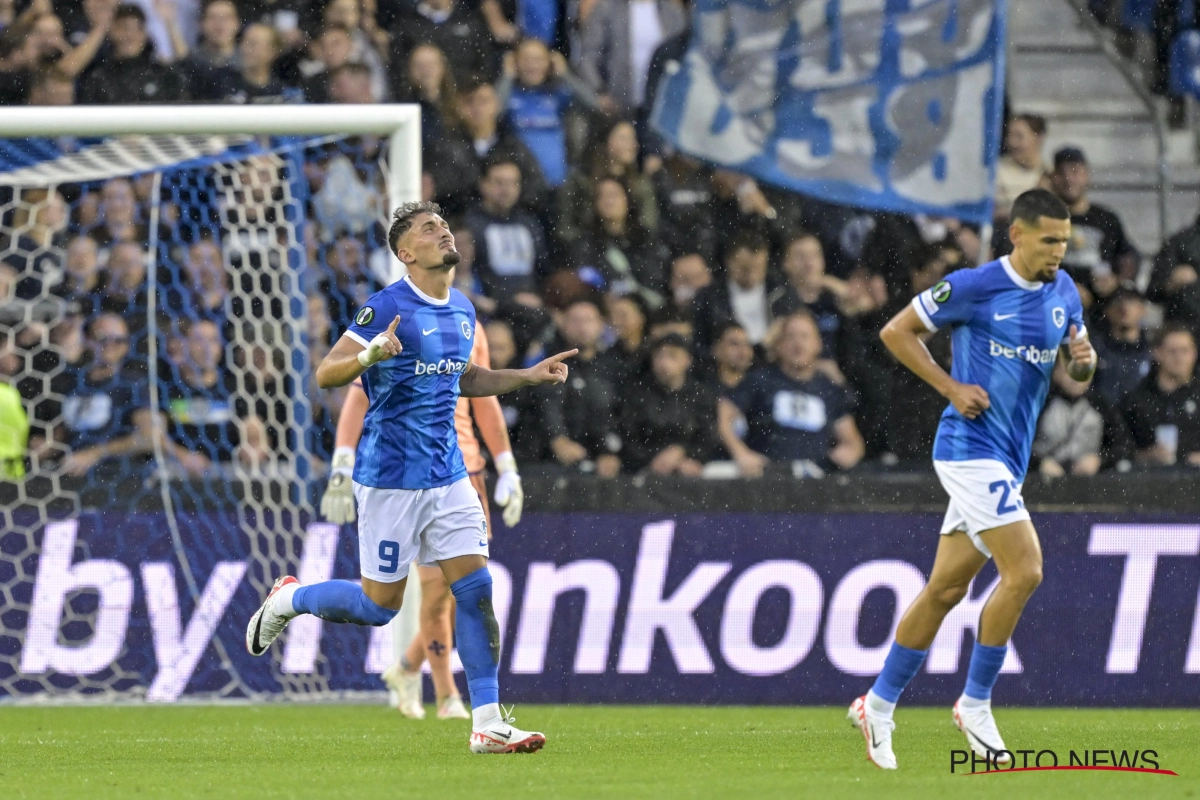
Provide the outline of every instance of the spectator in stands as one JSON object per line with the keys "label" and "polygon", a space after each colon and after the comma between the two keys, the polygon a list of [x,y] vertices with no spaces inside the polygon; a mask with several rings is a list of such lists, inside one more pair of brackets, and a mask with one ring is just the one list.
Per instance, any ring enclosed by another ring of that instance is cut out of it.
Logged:
{"label": "spectator in stands", "polygon": [[717,233],[713,218],[712,172],[700,162],[676,151],[671,151],[665,158],[662,168],[653,172],[651,179],[655,192],[660,217],[660,229],[663,239],[675,254],[698,253],[707,263],[715,263],[717,252]]}
{"label": "spectator in stands", "polygon": [[1145,300],[1133,290],[1122,288],[1116,291],[1105,307],[1108,325],[1095,330],[1089,330],[1098,356],[1098,367],[1094,381],[1096,389],[1108,403],[1115,405],[1145,379],[1151,370],[1152,354],[1144,326],[1146,310]]}
{"label": "spectator in stands", "polygon": [[581,76],[599,96],[601,106],[605,111],[631,115],[642,108],[646,95],[646,79],[654,51],[663,40],[676,36],[687,26],[687,13],[682,3],[675,0],[597,0],[581,25],[578,64]]}
{"label": "spectator in stands", "polygon": [[1099,297],[1110,295],[1119,282],[1131,283],[1136,277],[1138,268],[1138,254],[1126,237],[1121,221],[1113,211],[1090,200],[1088,195],[1091,179],[1090,169],[1082,150],[1068,146],[1055,153],[1051,188],[1068,206],[1071,212],[1072,237],[1062,264],[1072,276]]}
{"label": "spectator in stands", "polygon": [[579,353],[573,358],[570,379],[560,391],[538,393],[540,425],[548,440],[551,454],[559,464],[608,478],[614,477],[621,469],[619,455],[621,445],[616,414],[619,390],[605,366],[598,358],[600,340],[605,325],[599,307],[592,300],[579,300],[568,306],[562,314],[561,339],[565,348],[579,348]]}
{"label": "spectator in stands", "polygon": [[422,116],[422,139],[425,148],[444,139],[457,124],[458,95],[456,85],[445,54],[436,44],[429,43],[416,46],[411,52],[407,63],[406,80],[400,88],[397,98],[399,102],[414,102],[420,104]]}
{"label": "spectator in stands", "polygon": [[789,212],[789,205],[795,206],[795,195],[759,185],[753,178],[730,170],[718,169],[713,172],[712,181],[713,198],[711,202],[712,222],[716,238],[718,264],[728,258],[728,245],[744,231],[753,231],[766,240],[773,252],[781,252],[786,229],[793,226],[801,227]]}
{"label": "spectator in stands", "polygon": [[605,177],[595,182],[594,208],[589,232],[572,245],[572,263],[589,282],[597,281],[617,294],[637,294],[651,309],[660,307],[665,303],[666,271],[669,254],[665,246],[638,223],[640,215],[626,186],[620,180]]}
{"label": "spectator in stands", "polygon": [[1043,155],[1047,127],[1045,118],[1035,114],[1020,114],[1009,118],[1005,130],[1005,142],[1006,152],[997,163],[994,214],[997,226],[1007,224],[1012,205],[1017,196],[1031,189],[1047,185],[1051,179]]}
{"label": "spectator in stands", "polygon": [[[463,85],[471,75],[480,75],[486,80],[495,78],[499,71],[496,51],[485,21],[475,5],[461,3],[454,0],[426,0],[426,2],[408,5],[395,18],[390,30],[392,46],[390,64],[399,65],[407,63],[409,53],[419,44],[436,44],[448,58],[456,84]],[[401,95],[401,70],[392,69],[393,95]]]}
{"label": "spectator in stands", "polygon": [[236,459],[245,467],[265,466],[270,457],[267,433],[262,421],[251,413],[244,399],[238,397],[237,379],[222,364],[224,346],[219,327],[212,321],[200,320],[186,325],[184,357],[179,369],[180,380],[169,385],[163,397],[163,409],[169,421],[168,435],[174,446],[171,451],[191,474],[205,474],[213,462],[226,463]]}
{"label": "spectator in stands", "polygon": [[[498,397],[509,433],[513,453],[519,464],[525,465],[544,461],[547,457],[549,446],[539,418],[539,393],[532,387],[525,387]],[[521,366],[519,355],[511,326],[505,320],[495,319],[488,322],[485,326],[493,369],[517,368]]]}
{"label": "spectator in stands", "polygon": [[373,13],[364,14],[360,5],[360,0],[329,0],[325,5],[323,16],[323,27],[340,27],[350,32],[352,43],[352,48],[346,60],[365,65],[369,69],[371,102],[384,102],[391,96],[385,60],[381,55],[380,46],[386,50],[389,38],[376,27]]}
{"label": "spectator in stands", "polygon": [[712,276],[704,257],[698,253],[686,252],[672,260],[670,268],[669,287],[669,306],[690,318],[697,293],[712,283]]}
{"label": "spectator in stands", "polygon": [[839,308],[839,293],[844,295],[847,290],[844,282],[826,275],[824,253],[819,239],[812,233],[801,231],[791,236],[784,250],[783,269],[787,282],[769,295],[770,310],[772,318],[781,318],[802,309],[808,310],[817,320],[824,343],[823,357],[836,359],[848,349],[843,346],[849,324]]}
{"label": "spectator in stands", "polygon": [[100,298],[103,293],[106,277],[99,264],[99,249],[95,240],[85,235],[77,235],[67,242],[64,283],[62,289],[65,297],[79,304],[80,311],[87,319],[95,316],[100,311]]}
{"label": "spectator in stands", "polygon": [[610,323],[616,338],[610,347],[599,358],[605,363],[618,386],[639,378],[644,368],[647,353],[645,348],[649,309],[644,300],[637,294],[609,295],[608,306]]}
{"label": "spectator in stands", "polygon": [[500,103],[517,135],[535,157],[550,188],[557,188],[565,181],[568,170],[568,151],[567,114],[576,100],[585,108],[595,108],[596,97],[587,86],[572,74],[563,55],[552,51],[539,39],[530,37],[522,40],[512,56],[505,56],[503,77],[497,88]]}
{"label": "spectator in stands", "polygon": [[1076,475],[1094,475],[1099,471],[1101,464],[1100,450],[1102,442],[1104,423],[1102,415],[1084,398],[1092,382],[1079,383],[1068,377],[1060,359],[1056,365],[1052,378],[1050,396],[1039,420],[1037,433],[1033,447],[1033,456],[1041,474],[1048,477],[1060,477],[1068,473]]}
{"label": "spectator in stands", "polygon": [[[103,313],[87,325],[87,344],[91,358],[81,367],[68,371],[67,380],[56,385],[65,397],[62,407],[63,440],[71,452],[62,465],[63,472],[77,476],[85,474],[106,459],[149,452],[151,448],[151,420],[146,387],[147,373],[145,363],[130,357],[130,333],[125,321],[119,314]],[[130,464],[113,464],[111,473],[128,471]]]}
{"label": "spectator in stands", "polygon": [[195,316],[220,322],[224,321],[226,301],[229,295],[227,272],[219,245],[211,237],[201,237],[187,248],[186,275],[190,295],[188,309]]}
{"label": "spectator in stands", "polygon": [[192,98],[203,100],[219,97],[217,81],[222,72],[227,69],[236,71],[238,67],[238,35],[241,25],[238,9],[233,0],[209,0],[202,6],[199,41],[196,46],[179,54],[178,67],[187,81],[189,94]]}
{"label": "spectator in stands", "polygon": [[625,467],[634,473],[646,470],[659,475],[677,474],[690,477],[700,477],[704,463],[720,454],[721,444],[713,425],[717,410],[717,395],[693,379],[690,372],[692,359],[688,342],[678,335],[668,335],[653,342],[650,347],[650,372],[641,380],[634,382],[622,406],[621,422],[622,456]]}
{"label": "spectator in stands", "polygon": [[1200,468],[1200,387],[1195,379],[1197,352],[1195,336],[1189,329],[1175,324],[1168,324],[1161,331],[1154,353],[1156,368],[1139,386],[1124,399],[1122,410],[1129,425],[1140,463],[1152,466],[1171,466],[1178,463]]}
{"label": "spectator in stands", "polygon": [[597,131],[587,149],[591,156],[588,166],[578,166],[571,170],[566,181],[558,190],[558,215],[555,227],[555,236],[564,247],[569,247],[586,234],[592,224],[596,183],[602,178],[615,178],[624,182],[634,200],[634,205],[638,209],[640,226],[652,234],[657,233],[658,223],[657,203],[653,186],[645,176],[640,173],[637,162],[639,145],[634,126],[627,120],[618,119],[608,126]]}
{"label": "spectator in stands", "polygon": [[69,106],[75,104],[75,82],[70,78],[63,76],[55,69],[40,71],[33,77],[29,93],[28,106]]}
{"label": "spectator in stands", "polygon": [[486,161],[509,160],[518,166],[522,176],[520,202],[526,209],[540,214],[548,197],[548,188],[536,158],[501,116],[502,110],[495,87],[484,80],[476,77],[461,84],[458,107],[458,114],[463,127],[457,137],[461,146],[469,147],[473,154],[476,168],[481,170]]}
{"label": "spectator in stands", "polygon": [[253,23],[245,27],[240,37],[238,51],[239,55],[237,68],[228,67],[221,70],[216,80],[216,93],[215,100],[234,104],[291,102],[301,99],[299,91],[284,84],[274,73],[274,66],[282,51],[282,43],[275,29],[259,23]]}
{"label": "spectator in stands", "polygon": [[540,282],[546,276],[549,266],[547,245],[541,224],[533,215],[518,206],[523,174],[518,164],[510,160],[497,160],[486,164],[479,186],[481,201],[470,209],[466,217],[466,226],[471,230],[476,247],[475,270],[489,297],[499,301],[512,300],[535,306],[542,304],[537,295]]}
{"label": "spectator in stands", "polygon": [[140,244],[130,241],[124,241],[112,246],[107,266],[108,278],[101,301],[102,310],[124,316],[136,333],[145,328],[147,288],[147,254]]}
{"label": "spectator in stands", "polygon": [[[854,419],[854,403],[850,392],[818,370],[822,342],[817,322],[806,310],[777,321],[771,348],[774,363],[756,369],[734,390],[721,400],[719,422],[721,439],[745,476],[759,476],[771,462],[808,461],[821,470],[852,468],[863,458],[865,446]],[[745,419],[746,431],[744,441],[737,434],[739,416]]]}
{"label": "spectator in stands", "polygon": [[145,240],[145,232],[140,225],[138,203],[132,182],[126,178],[111,178],[103,184],[99,193],[89,192],[81,199],[77,209],[80,226],[103,246],[108,246],[116,242]]}
{"label": "spectator in stands", "polygon": [[356,310],[366,303],[372,292],[365,248],[361,240],[348,234],[342,234],[333,243],[322,248],[323,261],[326,269],[319,285],[319,292],[328,299],[328,311],[331,319],[341,321],[341,324],[348,324]]}
{"label": "spectator in stands", "polygon": [[1200,217],[1193,224],[1170,237],[1160,250],[1155,260],[1150,282],[1147,288],[1147,299],[1163,305],[1165,317],[1168,321],[1177,322],[1190,326],[1195,331],[1200,329],[1200,284],[1197,271],[1200,266]]}
{"label": "spectator in stands", "polygon": [[755,364],[754,348],[744,328],[735,321],[728,321],[716,327],[712,348],[712,355],[708,383],[721,395],[731,392],[739,387]]}
{"label": "spectator in stands", "polygon": [[8,220],[13,233],[0,238],[0,263],[6,263],[17,271],[19,278],[16,288],[16,297],[21,300],[37,300],[56,286],[61,279],[61,264],[55,252],[64,245],[67,222],[67,209],[62,197],[56,189],[26,189],[21,192],[20,199]]}
{"label": "spectator in stands", "polygon": [[354,62],[348,62],[332,70],[330,78],[329,91],[329,99],[331,103],[346,104],[367,104],[375,102],[372,95],[369,70],[365,65]]}
{"label": "spectator in stands", "polygon": [[1060,359],[1054,370],[1049,398],[1040,418],[1033,448],[1033,463],[1042,475],[1053,478],[1067,474],[1087,476],[1096,474],[1100,469],[1115,466],[1128,470],[1133,453],[1132,443],[1123,418],[1115,406],[1107,402],[1095,389],[1091,382],[1078,383],[1067,375],[1064,363]]}
{"label": "spectator in stands", "polygon": [[81,103],[92,105],[162,104],[182,102],[186,97],[184,80],[178,71],[169,65],[158,62],[154,57],[154,48],[147,38],[145,13],[138,5],[124,4],[117,7],[110,30],[111,56],[93,69],[82,82],[79,95]]}
{"label": "spectator in stands", "polygon": [[333,70],[350,61],[354,46],[354,42],[350,31],[342,25],[327,25],[313,43],[311,48],[314,58],[300,63],[299,68],[302,75],[301,87],[306,103],[330,103],[329,84]]}
{"label": "spectator in stands", "polygon": [[772,320],[768,295],[767,279],[769,248],[768,241],[751,228],[740,234],[729,244],[725,263],[726,281],[715,281],[697,293],[694,302],[694,321],[696,344],[706,352],[712,346],[714,330],[724,322],[736,321],[744,328],[752,343],[758,345],[763,343]]}

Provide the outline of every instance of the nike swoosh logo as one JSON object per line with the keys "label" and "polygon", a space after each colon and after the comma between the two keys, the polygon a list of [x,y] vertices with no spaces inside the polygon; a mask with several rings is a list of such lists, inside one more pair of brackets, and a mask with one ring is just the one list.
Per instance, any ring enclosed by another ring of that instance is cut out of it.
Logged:
{"label": "nike swoosh logo", "polygon": [[435,327],[428,330],[422,330],[422,334],[424,335],[428,335],[432,333],[437,330],[436,325]]}
{"label": "nike swoosh logo", "polygon": [[487,544],[486,540],[480,540],[478,544],[481,547],[485,547],[488,545]]}
{"label": "nike swoosh logo", "polygon": [[259,636],[261,629],[261,623],[263,614],[260,614],[256,624],[253,640],[254,650],[261,652],[262,648],[260,643]]}
{"label": "nike swoosh logo", "polygon": [[1002,321],[1010,319],[1016,317],[1018,313],[1014,313],[1002,315],[997,313],[998,314],[994,314],[994,321]]}
{"label": "nike swoosh logo", "polygon": [[489,731],[488,735],[506,742],[510,740],[511,736],[511,732],[507,734],[494,731]]}
{"label": "nike swoosh logo", "polygon": [[868,727],[871,735],[871,739],[872,747],[876,748],[880,746],[880,743],[876,739],[874,732],[873,726],[868,723]]}

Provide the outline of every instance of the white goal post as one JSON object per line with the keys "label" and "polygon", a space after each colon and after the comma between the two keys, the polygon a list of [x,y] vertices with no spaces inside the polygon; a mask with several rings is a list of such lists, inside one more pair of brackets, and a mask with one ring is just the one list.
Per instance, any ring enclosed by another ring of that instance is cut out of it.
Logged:
{"label": "white goal post", "polygon": [[[15,187],[39,187],[70,181],[69,169],[82,169],[76,180],[96,179],[88,174],[90,168],[101,172],[124,169],[127,174],[160,172],[170,167],[174,153],[162,149],[167,137],[329,136],[334,137],[371,136],[387,137],[387,170],[385,179],[388,208],[383,220],[390,220],[392,210],[404,203],[421,200],[421,110],[416,104],[324,105],[231,105],[26,107],[5,109],[0,115],[0,138],[118,137],[118,156],[118,164],[102,163],[109,153],[82,153],[73,161],[51,167],[21,167],[8,173],[0,183]],[[416,631],[420,599],[420,579],[410,580],[403,610],[393,624],[393,651],[398,657]]]}

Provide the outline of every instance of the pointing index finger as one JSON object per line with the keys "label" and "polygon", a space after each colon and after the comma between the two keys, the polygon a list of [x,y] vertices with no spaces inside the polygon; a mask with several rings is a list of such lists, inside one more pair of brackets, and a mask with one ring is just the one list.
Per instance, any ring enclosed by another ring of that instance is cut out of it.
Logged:
{"label": "pointing index finger", "polygon": [[557,363],[560,363],[566,359],[575,355],[579,352],[577,348],[571,350],[562,352],[549,357],[547,360]]}
{"label": "pointing index finger", "polygon": [[387,332],[394,333],[397,327],[401,320],[400,316],[396,315],[391,323],[387,328]]}

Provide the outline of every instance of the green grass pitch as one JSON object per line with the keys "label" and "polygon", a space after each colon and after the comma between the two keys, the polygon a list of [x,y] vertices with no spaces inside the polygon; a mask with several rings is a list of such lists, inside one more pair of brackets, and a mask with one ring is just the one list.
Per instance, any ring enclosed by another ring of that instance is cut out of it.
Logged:
{"label": "green grass pitch", "polygon": [[1160,766],[1180,776],[1103,772],[1052,772],[970,776],[949,774],[950,751],[965,745],[946,708],[901,708],[897,713],[896,750],[901,770],[887,773],[866,762],[860,735],[844,721],[844,709],[824,707],[518,706],[518,725],[548,733],[547,749],[530,756],[473,756],[467,752],[468,724],[430,719],[415,723],[384,707],[344,705],[232,706],[0,707],[0,794],[5,798],[335,798],[655,798],[835,798],[1036,797],[1200,797],[1200,710],[1123,710],[997,709],[997,717],[1009,746],[1067,751],[1086,748],[1158,750]]}

